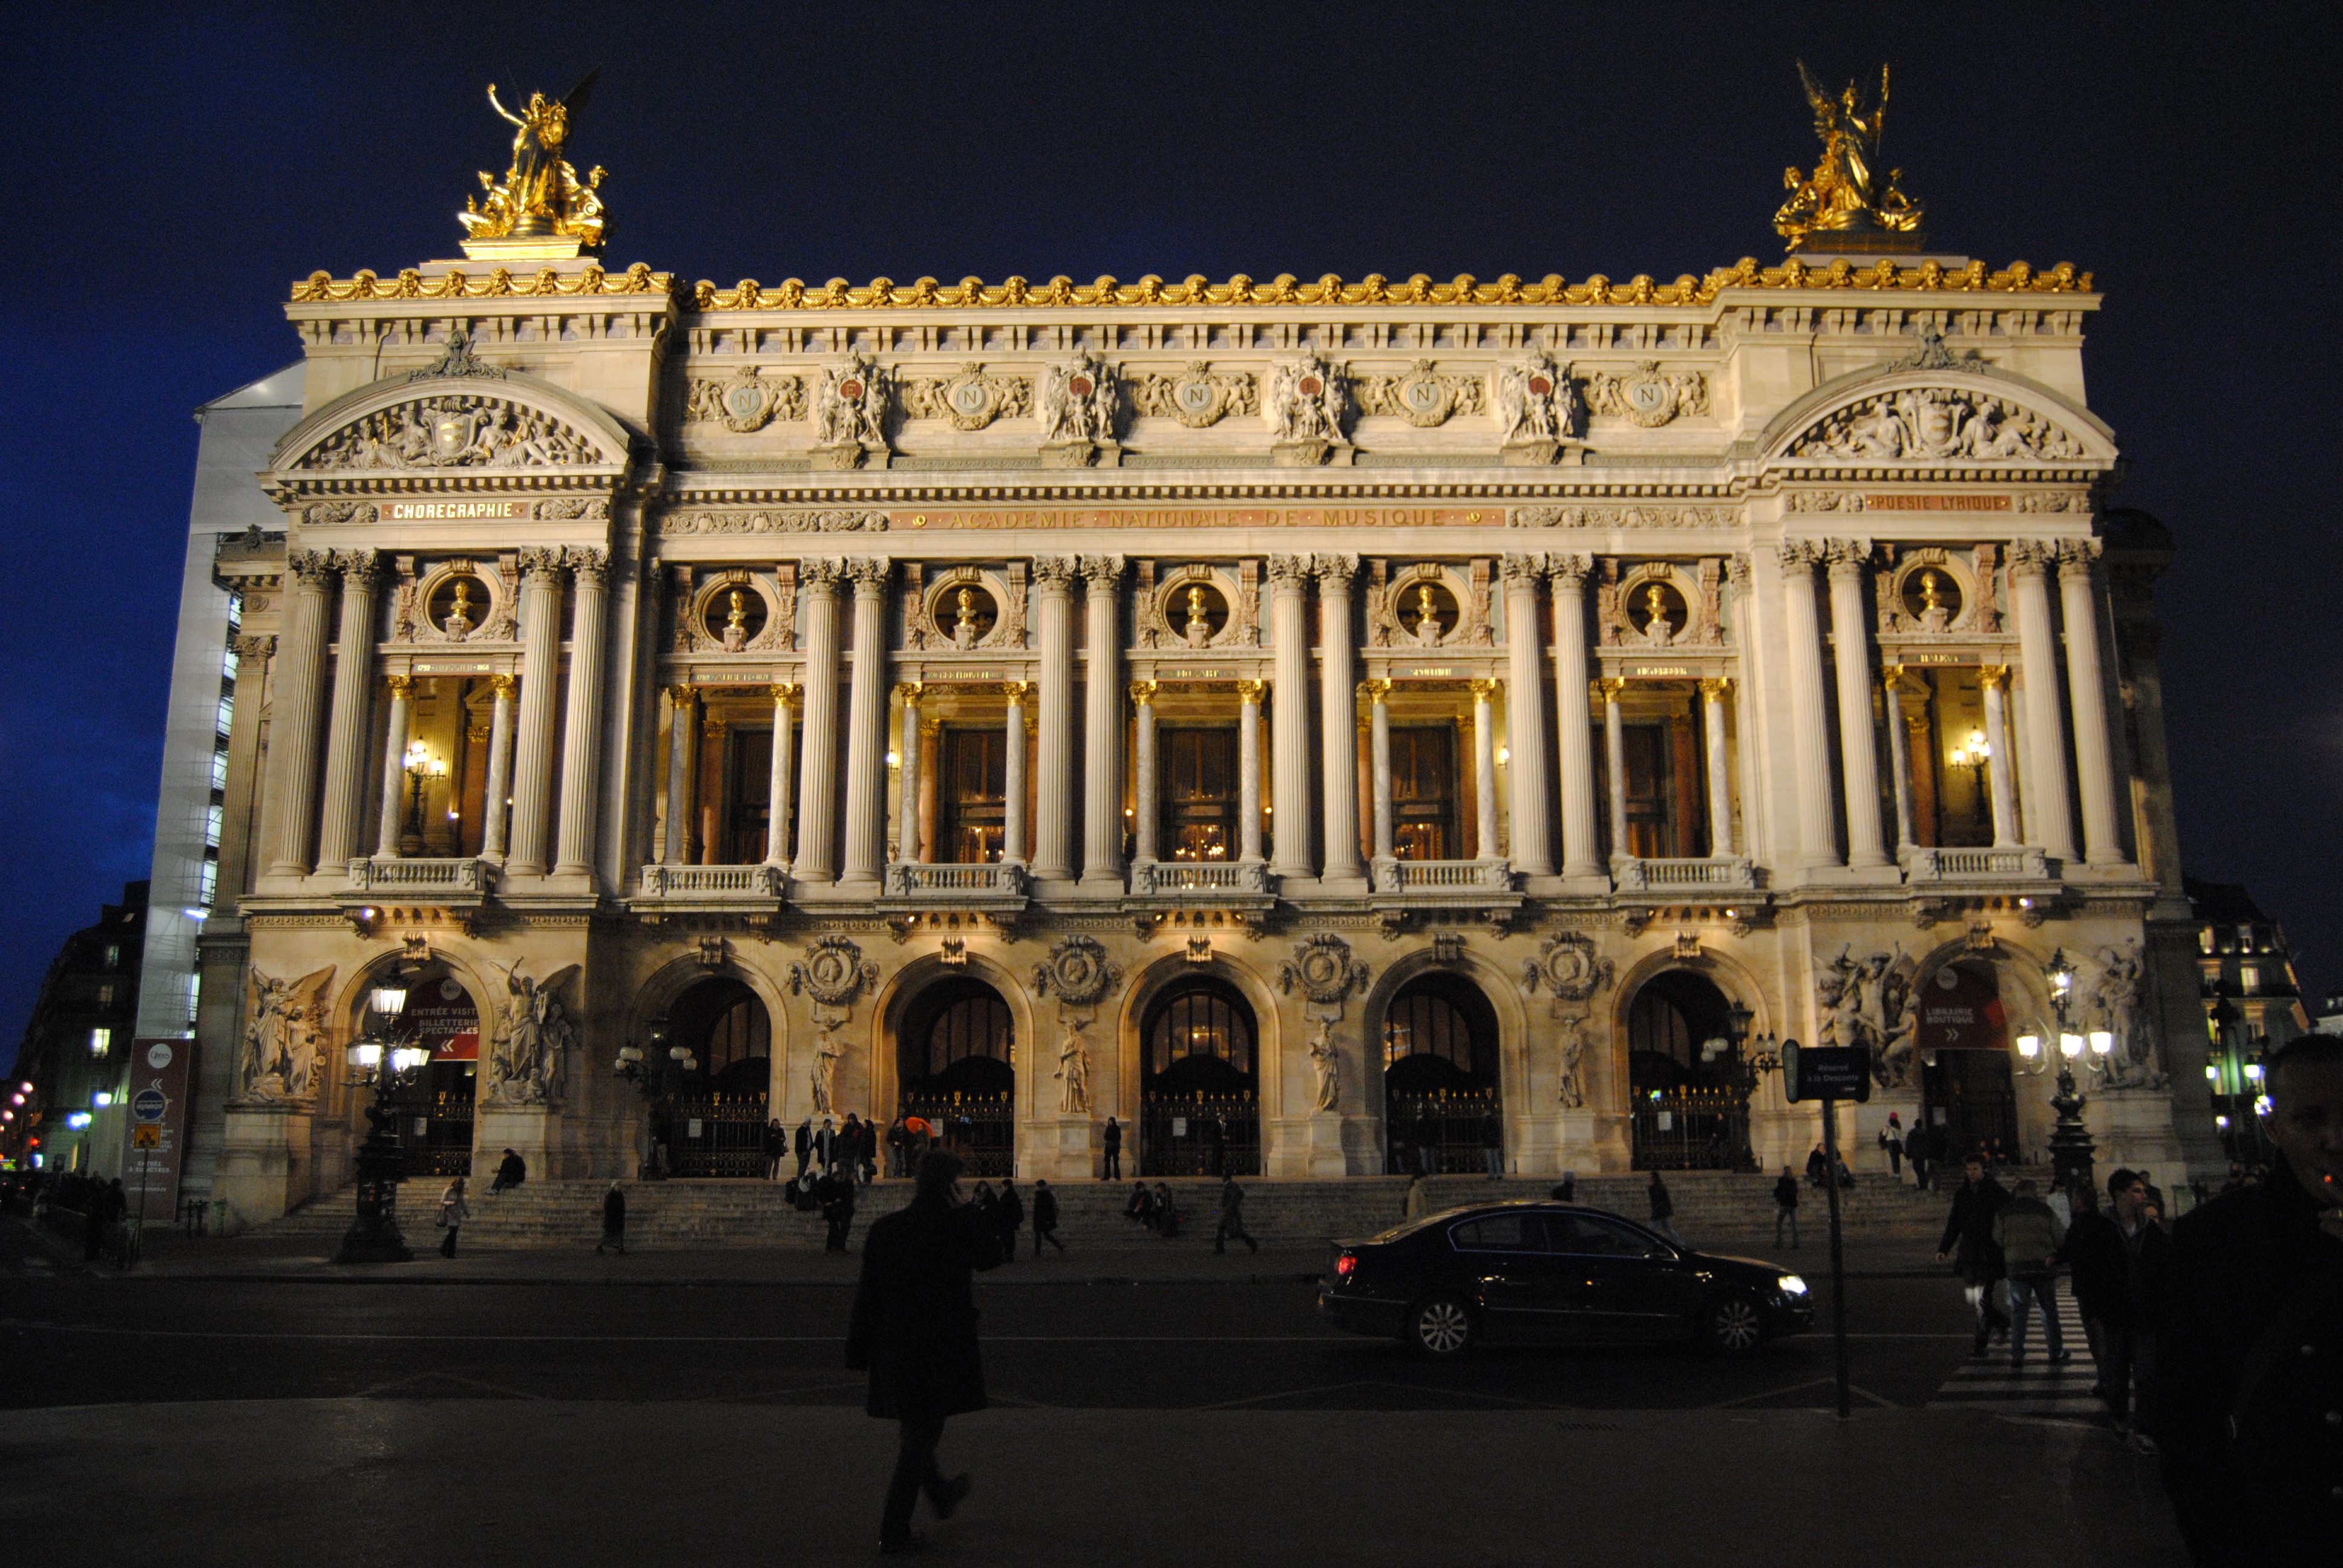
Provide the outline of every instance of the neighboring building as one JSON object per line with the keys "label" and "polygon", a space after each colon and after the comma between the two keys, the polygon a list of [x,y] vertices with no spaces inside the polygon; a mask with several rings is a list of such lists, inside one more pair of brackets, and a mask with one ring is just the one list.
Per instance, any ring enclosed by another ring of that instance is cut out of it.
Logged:
{"label": "neighboring building", "polygon": [[121,903],[103,905],[98,921],[66,939],[45,977],[16,1054],[14,1077],[0,1098],[0,1157],[24,1167],[86,1171],[107,1176],[120,1173],[125,1108],[122,1103],[135,1025],[139,1016],[142,961],[147,927],[148,883],[126,883]]}
{"label": "neighboring building", "polygon": [[2197,922],[2203,1000],[2208,1040],[2205,1069],[2211,1120],[2233,1158],[2266,1159],[2268,1151],[2258,1119],[2263,1090],[2261,1057],[2311,1029],[2282,928],[2258,909],[2243,886],[2187,878],[2185,887]]}
{"label": "neighboring building", "polygon": [[2316,1031],[2329,1034],[2343,1034],[2343,994],[2330,994],[2325,1000],[2320,1012],[2314,1020],[2313,1027]]}
{"label": "neighboring building", "polygon": [[2013,1070],[2009,1039],[2049,1010],[2042,966],[2062,950],[2117,1051],[2087,1087],[2104,1155],[2171,1170],[2219,1158],[2204,1114],[2205,1034],[2166,762],[2150,584],[2172,554],[2154,519],[2096,508],[2118,448],[2085,398],[2081,345],[2100,300],[2087,276],[1937,258],[1736,266],[1674,283],[1326,282],[695,286],[520,248],[518,270],[456,264],[299,284],[287,310],[307,350],[302,413],[253,482],[281,523],[223,541],[213,567],[240,614],[215,910],[204,928],[190,1184],[264,1218],[344,1181],[361,1120],[343,1058],[387,988],[435,1053],[424,1089],[435,1141],[518,1150],[548,1178],[630,1174],[653,1141],[682,1174],[749,1173],[765,1118],[914,1111],[954,1124],[985,1169],[1087,1176],[1107,1114],[1131,1126],[1143,1173],[1228,1160],[1274,1177],[1372,1175],[1418,1130],[1474,1170],[1484,1116],[1522,1173],[1803,1159],[1816,1122],[1727,1038],[1735,1007],[1756,1035],[1874,1046],[1881,1091],[1849,1121],[1861,1148],[1890,1109],[2044,1143],[2050,1085]]}

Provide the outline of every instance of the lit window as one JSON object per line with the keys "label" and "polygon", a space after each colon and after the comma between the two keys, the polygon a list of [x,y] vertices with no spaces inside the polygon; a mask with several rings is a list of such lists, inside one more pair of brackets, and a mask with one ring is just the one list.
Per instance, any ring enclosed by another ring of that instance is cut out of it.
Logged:
{"label": "lit window", "polygon": [[241,595],[231,594],[228,600],[226,614],[226,623],[232,630],[240,628],[243,610]]}
{"label": "lit window", "polygon": [[222,676],[225,682],[234,682],[238,675],[240,661],[239,656],[232,646],[224,654],[222,665]]}
{"label": "lit window", "polygon": [[105,950],[104,967],[111,969],[119,967],[121,960],[121,947],[117,944],[108,944]]}
{"label": "lit window", "polygon": [[112,1030],[108,1028],[97,1027],[91,1030],[89,1042],[90,1054],[95,1058],[105,1058],[110,1050]]}
{"label": "lit window", "polygon": [[216,861],[206,861],[203,867],[200,875],[198,902],[206,909],[216,901],[216,892],[218,868]]}
{"label": "lit window", "polygon": [[224,749],[216,749],[213,754],[211,765],[211,789],[217,791],[224,791],[227,783],[228,763],[228,753]]}
{"label": "lit window", "polygon": [[189,975],[188,983],[187,1018],[191,1028],[196,1020],[201,988],[200,972]]}
{"label": "lit window", "polygon": [[2259,990],[2260,980],[2260,971],[2258,965],[2247,964],[2240,966],[2240,989],[2247,993]]}
{"label": "lit window", "polygon": [[2212,954],[2216,951],[2215,932],[2211,926],[2200,929],[2200,946],[2203,952]]}
{"label": "lit window", "polygon": [[112,1009],[116,989],[112,982],[99,984],[96,993],[96,1005],[101,1009]]}

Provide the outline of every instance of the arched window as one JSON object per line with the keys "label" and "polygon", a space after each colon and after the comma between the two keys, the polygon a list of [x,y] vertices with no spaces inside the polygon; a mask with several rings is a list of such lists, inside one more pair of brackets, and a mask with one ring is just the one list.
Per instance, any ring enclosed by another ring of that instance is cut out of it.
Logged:
{"label": "arched window", "polygon": [[1255,1069],[1255,1033],[1251,1010],[1230,989],[1217,982],[1203,981],[1183,986],[1156,1002],[1146,1034],[1148,1072],[1160,1076],[1189,1058],[1216,1058],[1238,1073],[1250,1076]]}
{"label": "arched window", "polygon": [[1383,1063],[1387,1070],[1412,1057],[1437,1058],[1467,1077],[1495,1079],[1497,1032],[1495,1016],[1485,997],[1470,981],[1454,975],[1427,974],[1406,984],[1389,1005],[1383,1031]]}
{"label": "arched window", "polygon": [[737,980],[719,977],[694,984],[669,1007],[670,1040],[695,1053],[706,1090],[727,1095],[763,1094],[769,1086],[770,1028],[765,1007],[748,986]]}
{"label": "arched window", "polygon": [[714,1021],[703,1056],[709,1071],[713,1075],[747,1060],[770,1058],[769,1024],[762,1005],[752,996],[744,996],[735,1002]]}
{"label": "arched window", "polygon": [[1674,1091],[1682,1087],[1720,1087],[1729,1078],[1731,1064],[1716,1044],[1727,1038],[1727,1003],[1722,992],[1703,975],[1688,970],[1667,970],[1653,977],[1635,996],[1627,1014],[1630,1086],[1641,1090]]}
{"label": "arched window", "polygon": [[927,1070],[930,1075],[943,1073],[955,1063],[970,1058],[986,1058],[1008,1063],[1011,1054],[1012,1020],[1006,1003],[989,988],[981,988],[950,1002],[938,1012],[929,1031]]}

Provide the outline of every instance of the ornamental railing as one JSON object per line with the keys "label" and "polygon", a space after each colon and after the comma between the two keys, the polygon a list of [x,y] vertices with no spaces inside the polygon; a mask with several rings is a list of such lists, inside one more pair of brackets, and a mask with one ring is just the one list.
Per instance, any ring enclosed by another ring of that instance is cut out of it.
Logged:
{"label": "ornamental railing", "polygon": [[764,1150],[768,1119],[766,1094],[749,1095],[669,1096],[652,1103],[653,1142],[664,1148],[666,1171],[676,1177],[728,1178],[762,1178],[768,1173],[769,1161]]}
{"label": "ornamental railing", "polygon": [[1755,1169],[1750,1145],[1747,1096],[1727,1089],[1686,1088],[1675,1091],[1640,1091],[1631,1100],[1631,1168],[1636,1170],[1707,1170],[1746,1171]]}
{"label": "ornamental railing", "polygon": [[1754,888],[1754,865],[1746,857],[1648,858],[1621,859],[1614,868],[1614,883],[1619,891],[1725,890],[1743,890]]}
{"label": "ornamental railing", "polygon": [[1133,895],[1231,892],[1262,895],[1271,892],[1266,865],[1259,861],[1141,861],[1131,865],[1129,886]]}
{"label": "ornamental railing", "polygon": [[767,864],[741,865],[681,865],[649,864],[641,869],[640,897],[675,899],[779,898],[784,877],[783,869]]}
{"label": "ornamental railing", "polygon": [[2049,876],[2045,850],[2036,847],[2013,846],[2009,847],[1916,847],[1906,851],[1907,876],[1911,881],[1935,881],[1966,879],[2045,879]]}
{"label": "ornamental railing", "polygon": [[1019,862],[951,863],[916,863],[896,862],[887,866],[885,884],[889,897],[926,896],[990,898],[1016,898],[1025,895],[1025,867]]}
{"label": "ornamental railing", "polygon": [[1500,859],[1442,860],[1387,859],[1374,861],[1372,869],[1376,892],[1388,894],[1442,891],[1512,891],[1513,884],[1510,860]]}
{"label": "ornamental railing", "polygon": [[1147,1177],[1258,1175],[1262,1168],[1258,1102],[1254,1094],[1203,1095],[1147,1092],[1142,1095],[1140,1131],[1140,1175]]}
{"label": "ornamental railing", "polygon": [[1501,1097],[1493,1089],[1415,1095],[1386,1094],[1387,1171],[1406,1175],[1423,1171],[1428,1151],[1432,1174],[1481,1174],[1486,1172],[1485,1123],[1493,1117],[1499,1120],[1502,1144]]}
{"label": "ornamental railing", "polygon": [[350,890],[357,892],[403,892],[478,894],[485,890],[486,876],[482,860],[468,858],[357,858],[347,863]]}

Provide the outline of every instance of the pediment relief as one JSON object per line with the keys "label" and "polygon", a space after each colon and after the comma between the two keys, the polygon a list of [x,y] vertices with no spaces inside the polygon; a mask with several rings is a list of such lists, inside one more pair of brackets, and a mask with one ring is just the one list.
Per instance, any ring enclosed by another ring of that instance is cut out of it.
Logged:
{"label": "pediment relief", "polygon": [[490,393],[442,392],[436,395],[387,407],[350,422],[315,445],[296,466],[306,470],[423,470],[458,467],[518,468],[591,466],[606,460],[592,441],[568,423],[540,410]]}
{"label": "pediment relief", "polygon": [[1903,362],[1862,372],[1814,390],[1777,416],[1759,442],[1760,449],[1779,459],[1867,464],[1966,464],[2026,466],[2109,462],[2117,454],[2112,433],[2102,421],[2050,388],[1973,358],[1943,364]]}

